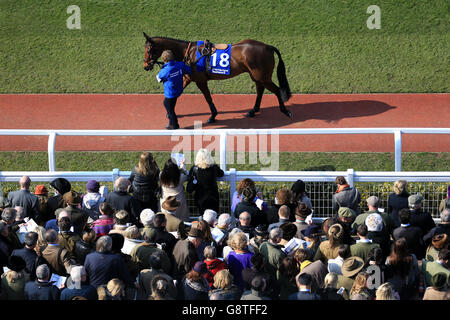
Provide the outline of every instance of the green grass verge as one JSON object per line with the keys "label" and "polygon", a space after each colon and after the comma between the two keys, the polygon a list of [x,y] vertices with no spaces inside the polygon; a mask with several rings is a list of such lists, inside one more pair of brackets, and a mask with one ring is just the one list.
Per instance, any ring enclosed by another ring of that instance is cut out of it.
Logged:
{"label": "green grass verge", "polygon": [[[375,3],[365,0],[311,0],[307,1],[289,0],[244,0],[238,1],[216,0],[213,4],[207,0],[191,1],[168,0],[161,2],[150,0],[80,0],[75,2],[81,9],[81,30],[67,30],[66,21],[70,16],[65,9],[74,2],[61,0],[0,0],[0,93],[162,93],[162,86],[155,81],[156,71],[148,73],[142,69],[144,37],[141,32],[193,41],[207,39],[217,43],[233,43],[250,37],[278,47],[285,61],[292,91],[296,93],[358,93],[381,92],[448,92],[450,68],[448,61],[450,49],[448,2],[444,0],[423,1],[415,0],[380,0],[375,2],[381,9],[381,30],[369,30],[366,25],[368,6]],[[212,93],[254,93],[254,85],[246,74],[233,79],[211,83]],[[185,92],[200,93],[197,88],[191,84]]]}
{"label": "green grass verge", "polygon": [[[270,154],[268,159],[274,161],[278,158],[279,164],[278,171],[344,171],[351,167],[357,171],[394,171],[394,153],[349,153],[301,152],[282,152]],[[138,160],[140,152],[56,152],[56,171],[110,171],[115,168],[125,171],[130,171]],[[0,152],[0,171],[48,171],[48,163],[47,152]],[[450,153],[403,153],[402,171],[450,171]],[[239,162],[237,157],[232,158],[233,154],[228,154],[228,169],[233,168],[240,170],[260,170],[271,165],[257,158],[254,162],[246,152],[244,164]],[[170,152],[152,152],[160,168],[164,167],[164,163],[170,156]],[[195,160],[192,155],[191,163]],[[187,163],[188,168],[192,165]]]}

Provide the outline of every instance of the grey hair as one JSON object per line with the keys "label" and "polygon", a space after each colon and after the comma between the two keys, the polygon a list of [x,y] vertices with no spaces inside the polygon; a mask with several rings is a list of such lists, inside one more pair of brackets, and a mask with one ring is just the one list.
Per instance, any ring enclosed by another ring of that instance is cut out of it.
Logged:
{"label": "grey hair", "polygon": [[70,271],[70,276],[72,281],[75,282],[81,282],[82,277],[86,275],[87,274],[85,269],[84,266],[73,266]]}
{"label": "grey hair", "polygon": [[450,222],[450,209],[445,209],[441,212],[440,217],[442,222]]}
{"label": "grey hair", "polygon": [[218,219],[218,226],[223,226],[230,225],[232,220],[230,214],[226,213],[224,213],[220,215]]}
{"label": "grey hair", "polygon": [[107,236],[103,236],[99,238],[96,243],[96,251],[102,253],[110,252],[112,248],[112,241],[111,237]]}
{"label": "grey hair", "polygon": [[36,277],[41,280],[46,279],[47,279],[50,273],[49,267],[45,264],[41,264],[43,265],[39,265],[36,269]]}
{"label": "grey hair", "polygon": [[283,236],[283,230],[280,228],[274,228],[270,231],[269,235],[269,239],[273,241],[278,238],[282,238]]}
{"label": "grey hair", "polygon": [[212,246],[206,246],[204,250],[204,254],[205,258],[209,259],[213,259],[217,257],[217,251],[216,247]]}
{"label": "grey hair", "polygon": [[214,212],[216,211],[210,209],[206,209],[203,214],[202,219],[206,221],[209,224],[214,224],[217,218],[217,212]]}
{"label": "grey hair", "polygon": [[15,220],[17,213],[16,209],[10,207],[3,209],[1,216],[2,220],[7,221]]}
{"label": "grey hair", "polygon": [[128,189],[129,184],[130,186],[130,181],[126,178],[124,177],[120,177],[116,179],[114,183],[115,190],[121,192],[126,192]]}
{"label": "grey hair", "polygon": [[250,220],[251,220],[251,214],[249,212],[245,211],[244,211],[239,215],[239,219],[245,220],[243,219]]}

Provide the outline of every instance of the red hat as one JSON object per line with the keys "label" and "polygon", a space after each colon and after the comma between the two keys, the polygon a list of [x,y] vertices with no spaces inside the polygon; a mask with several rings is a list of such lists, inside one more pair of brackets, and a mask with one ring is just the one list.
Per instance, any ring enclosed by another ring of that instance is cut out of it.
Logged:
{"label": "red hat", "polygon": [[34,194],[37,195],[47,195],[48,193],[48,191],[46,187],[44,186],[46,185],[37,185],[35,189],[35,190]]}

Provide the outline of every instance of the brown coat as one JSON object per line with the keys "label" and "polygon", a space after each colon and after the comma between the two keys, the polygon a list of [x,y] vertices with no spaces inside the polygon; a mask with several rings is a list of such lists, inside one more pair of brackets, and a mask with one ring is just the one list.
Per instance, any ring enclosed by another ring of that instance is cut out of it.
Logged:
{"label": "brown coat", "polygon": [[165,215],[166,219],[166,230],[169,232],[177,232],[178,234],[178,238],[181,239],[185,239],[187,238],[187,234],[184,222],[173,215],[169,213],[162,213]]}
{"label": "brown coat", "polygon": [[74,264],[70,257],[70,253],[67,249],[63,248],[60,257],[60,261],[58,261],[58,254],[60,247],[59,245],[49,245],[42,251],[42,256],[49,264],[55,272],[57,274],[63,276],[67,276],[70,272],[70,267]]}
{"label": "brown coat", "polygon": [[312,285],[312,292],[314,292],[318,293],[324,286],[324,282],[325,278],[328,273],[328,270],[326,266],[322,261],[318,260],[314,262],[313,262],[305,267],[304,267],[300,273],[301,274],[305,273],[310,274],[313,280]]}
{"label": "brown coat", "polygon": [[330,259],[334,259],[338,256],[339,246],[331,247],[329,240],[328,240],[321,242],[314,258],[315,261],[320,260],[325,263]]}

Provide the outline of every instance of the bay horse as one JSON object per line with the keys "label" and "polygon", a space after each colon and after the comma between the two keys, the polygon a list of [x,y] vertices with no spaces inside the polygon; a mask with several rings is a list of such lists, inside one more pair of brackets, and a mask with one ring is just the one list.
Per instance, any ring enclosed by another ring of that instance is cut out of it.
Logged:
{"label": "bay horse", "polygon": [[[206,123],[213,123],[217,114],[217,110],[213,102],[207,83],[210,80],[222,80],[234,77],[242,73],[247,72],[256,85],[257,96],[253,109],[246,114],[246,117],[254,117],[259,110],[264,90],[267,89],[276,95],[278,99],[280,111],[288,117],[292,117],[291,111],[286,108],[284,104],[291,97],[291,93],[286,74],[285,66],[280,53],[276,47],[254,40],[248,39],[231,45],[230,70],[230,75],[212,74],[204,72],[196,72],[196,68],[192,65],[196,61],[198,46],[197,41],[194,42],[174,39],[166,37],[149,37],[144,31],[145,43],[145,52],[144,69],[148,71],[152,70],[155,64],[163,64],[157,61],[164,50],[170,50],[174,53],[175,60],[184,62],[191,65],[193,70],[192,75],[184,77],[183,89],[190,83],[194,82],[202,93],[210,108],[211,116]],[[272,75],[275,64],[274,52],[276,53],[279,60],[277,68],[278,86],[272,81]]]}

